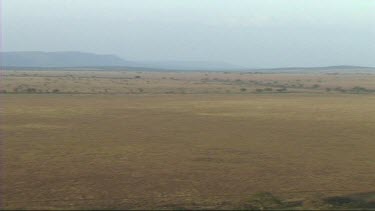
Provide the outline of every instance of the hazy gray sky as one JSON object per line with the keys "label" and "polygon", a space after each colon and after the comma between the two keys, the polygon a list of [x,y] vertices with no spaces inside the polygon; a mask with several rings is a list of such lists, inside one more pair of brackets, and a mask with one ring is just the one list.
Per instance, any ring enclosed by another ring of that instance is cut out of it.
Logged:
{"label": "hazy gray sky", "polygon": [[81,51],[99,53],[117,54],[127,60],[185,60],[222,61],[249,67],[312,66],[339,65],[343,64],[352,65],[375,66],[375,0],[2,0],[2,51]]}

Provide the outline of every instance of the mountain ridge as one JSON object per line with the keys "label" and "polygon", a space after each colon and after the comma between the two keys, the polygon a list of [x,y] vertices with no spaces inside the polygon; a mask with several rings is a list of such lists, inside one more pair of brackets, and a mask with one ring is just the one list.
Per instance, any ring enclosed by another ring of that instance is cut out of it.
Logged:
{"label": "mountain ridge", "polygon": [[100,70],[128,68],[138,70],[148,70],[152,71],[157,70],[199,71],[198,70],[204,71],[206,70],[215,71],[223,71],[230,70],[234,71],[269,72],[288,72],[303,71],[307,72],[314,71],[334,71],[332,70],[355,72],[361,70],[375,72],[375,67],[358,66],[350,65],[339,65],[315,67],[287,67],[265,68],[253,68],[243,67],[223,62],[191,61],[134,61],[126,60],[114,54],[100,54],[75,51],[57,51],[53,52],[37,51],[14,51],[10,52],[0,52],[0,64],[2,68],[19,69],[28,69],[39,68],[43,69],[70,68],[96,68]]}
{"label": "mountain ridge", "polygon": [[202,69],[245,69],[242,67],[223,62],[192,61],[129,61],[112,54],[99,54],[76,51],[59,51],[55,52],[33,51],[16,51],[12,52],[1,52],[1,66],[6,67],[48,67],[55,68],[59,67],[63,68],[68,67],[119,67],[150,68],[189,70]]}

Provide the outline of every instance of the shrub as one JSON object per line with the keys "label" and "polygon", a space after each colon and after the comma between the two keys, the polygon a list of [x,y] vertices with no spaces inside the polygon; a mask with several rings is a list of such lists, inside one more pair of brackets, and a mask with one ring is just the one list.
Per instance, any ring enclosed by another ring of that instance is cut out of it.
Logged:
{"label": "shrub", "polygon": [[274,89],[270,88],[265,88],[264,91],[272,91]]}
{"label": "shrub", "polygon": [[333,89],[336,91],[345,92],[345,90],[344,89],[340,87],[337,87]]}
{"label": "shrub", "polygon": [[366,89],[367,88],[357,86],[355,88],[354,86],[351,90],[354,92],[359,93],[363,92],[361,93],[366,92],[370,91]]}
{"label": "shrub", "polygon": [[306,199],[302,202],[302,208],[305,209],[311,210],[322,209],[326,209],[333,208],[326,203],[325,203],[323,195],[316,193],[318,194],[314,194]]}
{"label": "shrub", "polygon": [[254,210],[264,210],[275,209],[279,209],[283,207],[283,204],[281,200],[270,193],[268,192],[258,192],[260,193],[253,194],[249,199],[245,201],[244,206],[245,209]]}
{"label": "shrub", "polygon": [[279,92],[283,92],[287,91],[287,88],[284,87],[284,88],[277,89],[276,91]]}
{"label": "shrub", "polygon": [[360,198],[356,198],[345,196],[334,196],[332,197],[328,197],[324,199],[324,201],[327,205],[329,208],[340,209],[347,209],[345,210],[352,209],[359,209],[374,208],[374,206],[371,202],[367,202],[366,200]]}
{"label": "shrub", "polygon": [[321,86],[317,84],[315,84],[311,87],[314,88],[319,88]]}
{"label": "shrub", "polygon": [[36,89],[34,88],[27,88],[26,91],[28,93],[35,93],[36,91]]}

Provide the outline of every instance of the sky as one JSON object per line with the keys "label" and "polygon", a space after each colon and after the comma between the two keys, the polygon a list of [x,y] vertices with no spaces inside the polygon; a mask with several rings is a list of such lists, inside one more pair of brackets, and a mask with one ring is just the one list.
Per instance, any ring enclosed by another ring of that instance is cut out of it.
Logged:
{"label": "sky", "polygon": [[225,62],[246,67],[257,68],[278,67],[348,65],[375,66],[375,0],[1,0],[1,51],[79,51],[103,54],[115,54],[127,60],[152,61],[200,61]]}

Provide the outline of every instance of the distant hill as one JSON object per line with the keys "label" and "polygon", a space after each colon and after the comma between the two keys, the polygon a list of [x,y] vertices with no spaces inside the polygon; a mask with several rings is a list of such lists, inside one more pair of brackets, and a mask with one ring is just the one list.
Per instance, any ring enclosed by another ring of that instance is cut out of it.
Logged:
{"label": "distant hill", "polygon": [[375,73],[375,67],[367,67],[343,65],[341,66],[315,67],[296,67],[274,68],[264,68],[254,69],[238,66],[223,62],[193,61],[133,61],[125,60],[115,55],[101,54],[97,54],[73,51],[57,52],[23,51],[25,52],[1,52],[0,55],[1,60],[0,61],[1,67],[8,69],[21,69],[25,70],[32,69],[61,69],[80,70],[84,69],[95,70],[122,70],[155,71],[232,71],[255,72],[312,72],[322,72],[331,73],[338,72],[342,73],[349,72],[368,72]]}
{"label": "distant hill", "polygon": [[1,67],[27,68],[38,67],[43,68],[89,67],[122,67],[154,69],[177,70],[220,70],[243,69],[245,68],[221,62],[191,61],[127,61],[115,55],[107,55],[88,53],[71,51],[65,52],[50,52],[28,51],[23,52],[1,52]]}
{"label": "distant hill", "polygon": [[158,69],[173,70],[218,70],[216,71],[223,70],[244,70],[247,68],[239,66],[223,62],[219,62],[197,61],[136,61],[138,62],[133,62],[129,65],[133,67],[154,68]]}
{"label": "distant hill", "polygon": [[332,73],[335,72],[342,73],[363,72],[375,72],[375,67],[354,66],[348,65],[338,65],[340,66],[335,66],[315,67],[294,67],[274,68],[267,68],[255,69],[251,69],[252,72],[302,72],[306,73],[311,72]]}
{"label": "distant hill", "polygon": [[102,55],[89,53],[77,52],[45,52],[31,51],[29,52],[7,52],[1,53],[1,65],[10,67],[14,66],[15,67],[72,67],[95,66],[121,66],[126,65],[126,61],[114,55]]}

